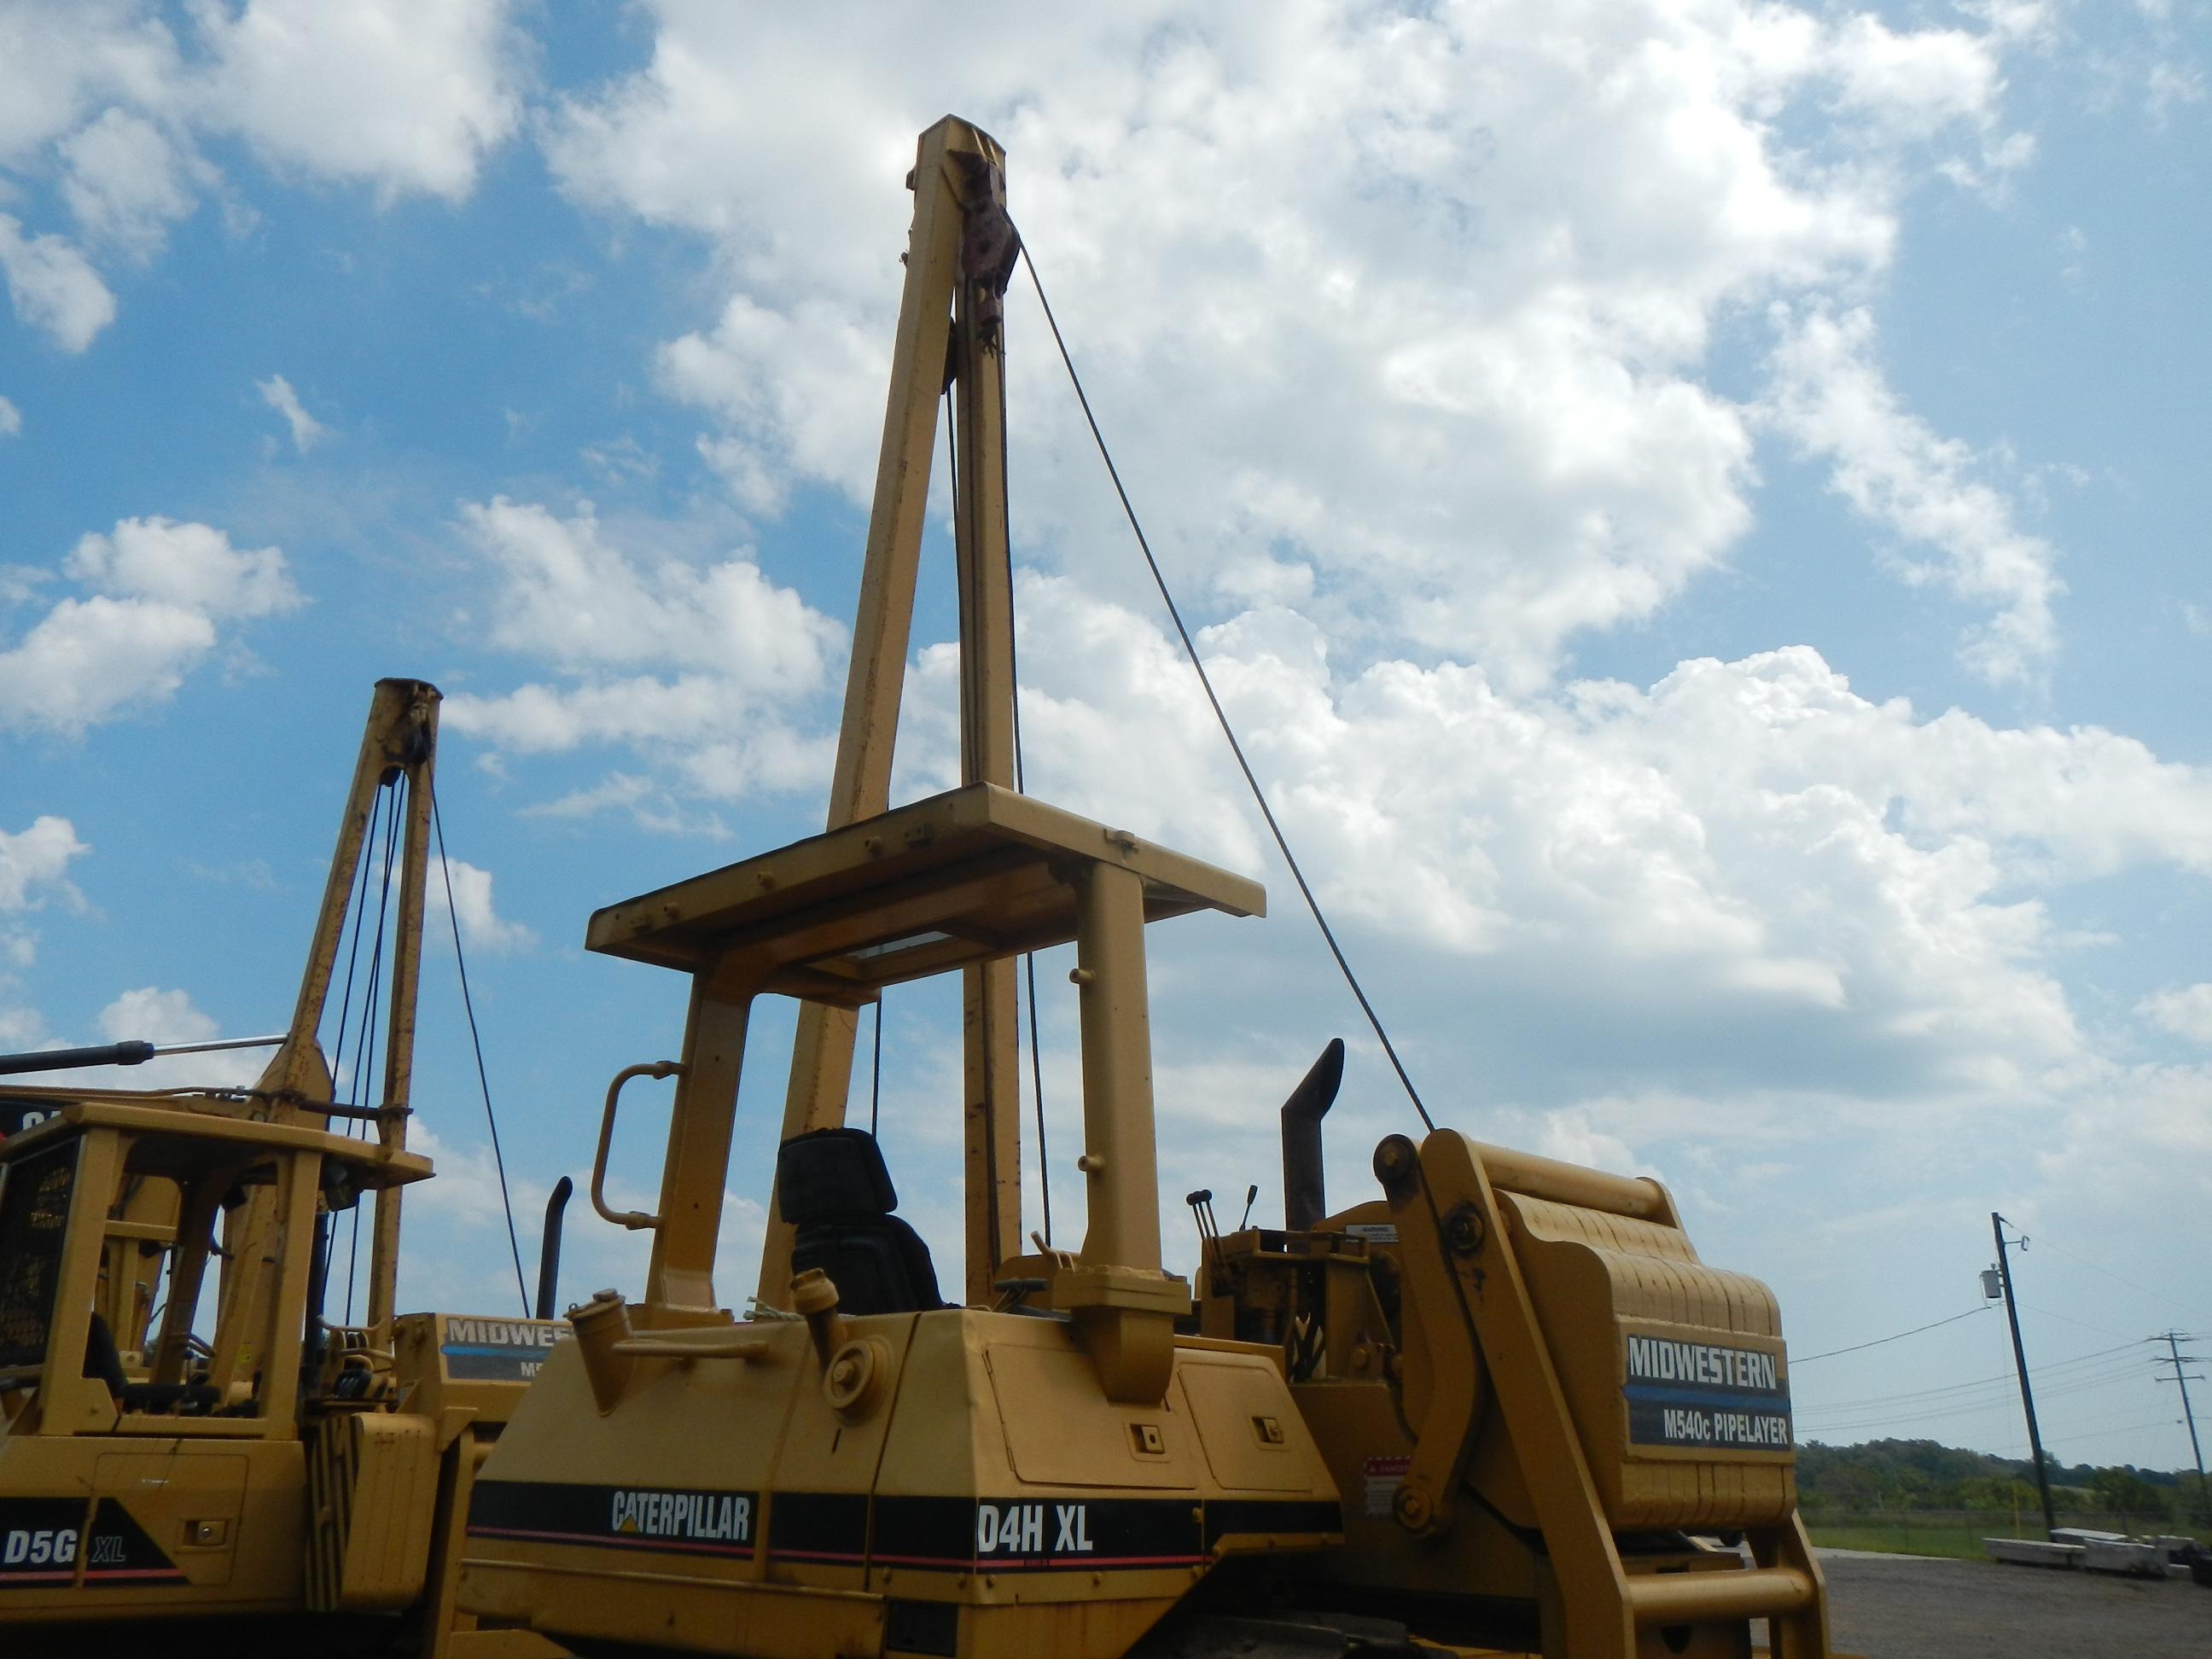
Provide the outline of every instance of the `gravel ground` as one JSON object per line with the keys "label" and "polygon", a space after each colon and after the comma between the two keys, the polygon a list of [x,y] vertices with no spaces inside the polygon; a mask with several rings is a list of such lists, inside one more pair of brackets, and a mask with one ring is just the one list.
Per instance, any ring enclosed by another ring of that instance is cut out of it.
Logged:
{"label": "gravel ground", "polygon": [[1880,1659],[2204,1659],[2212,1655],[2212,1591],[2182,1579],[2157,1582],[1988,1563],[1825,1550],[1817,1552],[1830,1589],[1832,1641],[1838,1652]]}

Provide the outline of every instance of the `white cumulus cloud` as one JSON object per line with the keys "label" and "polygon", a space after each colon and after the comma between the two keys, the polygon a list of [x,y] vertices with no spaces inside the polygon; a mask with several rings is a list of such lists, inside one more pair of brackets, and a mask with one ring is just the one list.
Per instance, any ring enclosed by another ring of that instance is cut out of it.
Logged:
{"label": "white cumulus cloud", "polygon": [[2212,1046],[2212,983],[2200,983],[2160,991],[2139,1003],[2136,1011],[2165,1031],[2207,1046]]}
{"label": "white cumulus cloud", "polygon": [[63,196],[84,236],[92,242],[109,244],[140,259],[160,250],[170,223],[190,216],[198,204],[198,185],[213,180],[213,169],[176,144],[151,120],[118,106],[111,107],[60,142],[58,149],[64,167]]}
{"label": "white cumulus cloud", "polygon": [[[692,0],[662,0],[649,64],[559,106],[545,143],[563,185],[580,202],[710,238],[730,290],[715,316],[663,344],[660,383],[711,420],[701,447],[748,512],[775,513],[803,480],[866,496],[872,474],[914,131],[948,105],[977,118],[1008,145],[1010,204],[1074,338],[1089,387],[1176,569],[1231,603],[1291,590],[1347,647],[1479,660],[1502,687],[1542,685],[1580,635],[1646,619],[1723,560],[1751,524],[1756,411],[1717,392],[1705,372],[1716,325],[1751,302],[1858,295],[1888,264],[1906,181],[1951,158],[1984,170],[2006,142],[2001,104],[2009,26],[1908,29],[1790,5],[1532,0],[1422,13],[1310,0],[1247,15],[1158,3],[1069,16],[1008,11],[982,50],[915,15],[882,19],[874,50],[860,53],[801,14],[742,15]],[[1076,574],[1100,570],[1113,512],[1030,298],[1009,299],[1016,532],[1030,556]],[[2002,606],[1996,645],[2039,653],[2034,608],[1987,547],[1972,569],[1973,596]],[[809,143],[805,167],[728,167],[727,155],[779,155],[828,85],[855,114]],[[1783,141],[1784,116],[1818,113],[1807,143]]]}
{"label": "white cumulus cloud", "polygon": [[70,819],[45,814],[18,832],[0,831],[0,915],[39,908],[48,894],[76,902],[76,890],[64,876],[70,862],[90,850],[77,836]]}
{"label": "white cumulus cloud", "polygon": [[62,236],[52,234],[26,234],[19,219],[0,212],[0,275],[3,275],[17,316],[27,324],[44,331],[64,352],[82,352],[114,318],[114,297],[81,251]]}
{"label": "white cumulus cloud", "polygon": [[212,526],[155,517],[119,520],[111,533],[83,536],[64,561],[62,570],[88,591],[83,597],[64,597],[12,642],[0,635],[0,726],[76,735],[131,708],[165,700],[218,645],[223,626],[295,609],[302,600],[278,548],[239,549]]}
{"label": "white cumulus cloud", "polygon": [[386,199],[416,191],[457,201],[469,194],[484,155],[514,131],[520,118],[521,58],[508,22],[508,0],[361,0],[339,7],[309,0],[252,0],[235,11],[202,1],[192,11],[196,33],[212,61],[193,94],[198,119],[241,134],[275,165],[374,185]]}
{"label": "white cumulus cloud", "polygon": [[520,129],[530,50],[514,24],[512,0],[188,0],[180,8],[144,0],[73,0],[69,5],[33,3],[0,6],[0,203],[16,200],[19,183],[50,181],[75,227],[75,239],[0,213],[0,261],[18,316],[69,350],[82,350],[113,318],[116,302],[94,260],[149,261],[162,250],[169,228],[217,192],[230,212],[250,218],[237,189],[204,153],[210,139],[240,138],[264,166],[281,173],[368,186],[381,205],[416,194],[459,202],[472,191],[485,156]]}
{"label": "white cumulus cloud", "polygon": [[[460,934],[465,947],[500,954],[524,948],[535,942],[537,935],[527,927],[499,916],[494,905],[492,872],[462,860],[451,859],[445,861],[443,877],[434,873],[428,884],[428,913],[432,927],[441,932],[451,925],[450,918],[458,917]],[[446,882],[450,879],[453,902],[448,905]]]}
{"label": "white cumulus cloud", "polygon": [[465,507],[458,528],[493,580],[487,632],[492,644],[550,660],[559,677],[498,695],[449,696],[444,715],[457,728],[519,752],[560,751],[586,744],[631,744],[669,757],[699,793],[732,795],[766,780],[779,787],[817,780],[827,761],[788,725],[788,708],[820,691],[845,640],[842,629],[767,579],[748,556],[703,566],[673,554],[620,545],[586,503],[565,520],[540,505],[500,500]]}
{"label": "white cumulus cloud", "polygon": [[1970,631],[1960,653],[1971,666],[1993,681],[2029,679],[2046,665],[2057,644],[2051,604],[2065,589],[2055,573],[2056,552],[2047,542],[2018,529],[2010,501],[1977,475],[1978,458],[1960,441],[1944,438],[1905,407],[1874,359],[1875,325],[1869,311],[1856,309],[1838,316],[1817,312],[1786,324],[1777,356],[1771,416],[1806,452],[1832,462],[1832,483],[1856,510],[1910,544],[1933,551],[1935,564],[1905,563],[1909,578],[1936,582],[1963,599],[1995,608],[1990,620]]}
{"label": "white cumulus cloud", "polygon": [[[2212,875],[2212,772],[2160,760],[2138,743],[2094,727],[2009,726],[1866,698],[1809,647],[1684,664],[1651,687],[1581,680],[1542,695],[1510,695],[1474,665],[1387,661],[1339,672],[1313,626],[1287,611],[1259,611],[1207,631],[1209,668],[1280,817],[1356,958],[1423,1036],[1430,1075],[1455,1075],[1476,1059],[1539,1095],[1644,1097],[1656,1077],[1713,1079],[1717,1087],[1838,1090],[1863,1098],[1966,1103],[2058,1088],[2056,1079],[2096,1059],[2063,986],[2071,945],[2051,921],[2050,901],[2075,884],[2130,868]],[[1272,863],[1184,662],[1152,623],[1085,597],[1071,580],[1032,579],[1020,592],[1029,787],[1045,797],[1249,872]],[[912,790],[949,781],[952,734],[921,726]],[[951,683],[951,653],[927,654],[915,672],[925,696]],[[1453,1009],[1491,1010],[1478,1036]]]}
{"label": "white cumulus cloud", "polygon": [[290,382],[280,374],[254,383],[264,403],[285,419],[295,452],[305,453],[328,434],[328,429],[305,410]]}
{"label": "white cumulus cloud", "polygon": [[15,436],[20,434],[22,428],[22,418],[19,409],[10,399],[0,395],[0,436]]}

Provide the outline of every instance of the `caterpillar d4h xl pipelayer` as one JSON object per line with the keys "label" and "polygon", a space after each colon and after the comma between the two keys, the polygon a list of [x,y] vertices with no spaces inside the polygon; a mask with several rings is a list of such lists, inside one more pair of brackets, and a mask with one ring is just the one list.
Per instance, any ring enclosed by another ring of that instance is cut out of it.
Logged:
{"label": "caterpillar d4h xl pipelayer", "polygon": [[[1000,147],[951,118],[921,135],[904,293],[827,833],[598,911],[590,948],[690,976],[682,1060],[630,1068],[608,1093],[600,1165],[622,1083],[641,1072],[678,1077],[658,1211],[609,1218],[653,1233],[642,1299],[604,1292],[580,1309],[483,1466],[469,1515],[461,1605],[530,1626],[585,1655],[908,1656],[1341,1655],[1530,1650],[1588,1659],[1748,1654],[1755,1623],[1790,1659],[1827,1653],[1823,1589],[1796,1514],[1784,1351],[1773,1298],[1759,1282],[1699,1262],[1662,1188],[1483,1146],[1448,1130],[1377,1148],[1381,1198],[1328,1216],[1318,1200],[1318,1088],[1301,1091],[1286,1121],[1290,1226],[1208,1239],[1200,1297],[1162,1268],[1144,945],[1146,925],[1198,909],[1258,915],[1256,884],[1016,793],[1002,428],[1001,296],[1020,249],[1006,213]],[[947,1306],[868,1135],[842,1127],[858,1011],[890,985],[957,970],[965,984],[966,1286]],[[1021,1251],[1013,958],[1072,939],[1079,1008],[1086,1234],[1078,1252]],[[893,810],[886,798],[939,392],[954,388],[955,527],[960,609],[963,786]],[[802,1000],[758,1299],[790,1316],[732,1319],[712,1277],[750,1007],[769,993]],[[1748,1555],[1698,1536],[1740,1534]]]}
{"label": "caterpillar d4h xl pipelayer", "polygon": [[[488,1628],[453,1607],[462,1522],[476,1466],[562,1326],[550,1320],[477,1320],[394,1311],[402,1188],[432,1174],[429,1160],[406,1149],[439,693],[426,683],[388,678],[376,686],[290,1027],[254,1087],[122,1091],[42,1083],[0,1088],[0,1656],[30,1659],[112,1654],[179,1659],[380,1653],[438,1659],[557,1659],[557,1647],[526,1630]],[[358,1015],[356,1105],[341,1103],[318,1038],[358,873],[364,911],[379,842],[392,908],[387,961],[382,902]],[[337,1227],[370,1194],[364,1325],[335,1326],[323,1317]],[[0,1073],[149,1059],[148,1044],[0,1057]],[[376,1000],[385,1003],[380,1092],[369,1040]],[[194,1334],[210,1278],[210,1340]]]}

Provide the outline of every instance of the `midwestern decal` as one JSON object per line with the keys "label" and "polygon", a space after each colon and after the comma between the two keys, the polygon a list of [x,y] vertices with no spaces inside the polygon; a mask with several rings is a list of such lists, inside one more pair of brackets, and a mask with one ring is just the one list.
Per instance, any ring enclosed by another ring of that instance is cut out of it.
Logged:
{"label": "midwestern decal", "polygon": [[1787,1451],[1792,1448],[1791,1407],[1780,1356],[1771,1351],[1665,1335],[1630,1334],[1626,1336],[1624,1393],[1628,1409],[1630,1442],[1637,1445],[1695,1449]]}
{"label": "midwestern decal", "polygon": [[566,1322],[451,1317],[444,1320],[441,1353],[447,1377],[456,1381],[530,1382],[537,1376],[550,1350],[568,1333]]}
{"label": "midwestern decal", "polygon": [[101,1497],[85,1545],[84,1578],[87,1585],[184,1584],[188,1577],[143,1529],[117,1499]]}
{"label": "midwestern decal", "polygon": [[69,1587],[75,1583],[88,1504],[83,1498],[35,1498],[0,1500],[0,1589]]}
{"label": "midwestern decal", "polygon": [[479,1480],[472,1492],[468,1528],[471,1535],[726,1557],[752,1554],[759,1496],[754,1492]]}

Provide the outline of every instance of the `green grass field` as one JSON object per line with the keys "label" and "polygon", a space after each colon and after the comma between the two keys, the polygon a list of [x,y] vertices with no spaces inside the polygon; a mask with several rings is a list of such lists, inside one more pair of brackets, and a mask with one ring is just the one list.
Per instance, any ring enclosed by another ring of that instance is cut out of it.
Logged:
{"label": "green grass field", "polygon": [[[1972,1559],[1988,1559],[1984,1540],[1989,1537],[2041,1537],[2039,1518],[2024,1517],[2017,1526],[2009,1514],[1942,1512],[1808,1518],[1809,1537],[1816,1547]],[[2212,1533],[2162,1519],[2154,1522],[2139,1516],[2060,1514],[2059,1524],[2150,1534],[2193,1535],[2212,1544]]]}
{"label": "green grass field", "polygon": [[1812,1526],[1808,1530],[1815,1547],[1971,1559],[1988,1559],[1983,1537],[2008,1534],[2009,1527],[1995,1528],[1985,1534],[1948,1526],[1914,1528],[1908,1526]]}

